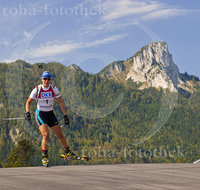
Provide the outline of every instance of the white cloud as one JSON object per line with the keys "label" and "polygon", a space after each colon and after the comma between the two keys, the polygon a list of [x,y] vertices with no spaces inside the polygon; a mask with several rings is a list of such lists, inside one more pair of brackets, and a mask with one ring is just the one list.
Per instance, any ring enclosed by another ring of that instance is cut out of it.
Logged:
{"label": "white cloud", "polygon": [[103,4],[104,9],[106,14],[101,18],[106,21],[108,21],[123,18],[129,16],[135,15],[139,15],[151,12],[159,9],[163,7],[163,4],[160,3],[155,1],[150,1],[126,0],[119,0],[111,1],[106,0]]}
{"label": "white cloud", "polygon": [[77,49],[84,48],[89,48],[94,47],[112,42],[113,41],[119,40],[127,36],[128,35],[122,34],[118,34],[120,35],[114,35],[103,39],[97,40],[90,42],[69,42],[69,41],[64,43],[56,42],[52,42],[44,44],[37,48],[32,48],[28,49],[26,53],[26,57],[32,58],[49,57],[55,56],[59,54],[69,53],[70,52]]}
{"label": "white cloud", "polygon": [[4,40],[6,39],[2,40],[1,39],[0,44],[2,44],[4,46],[8,46],[12,43],[11,42],[10,40]]}
{"label": "white cloud", "polygon": [[92,6],[99,4],[99,6],[103,8],[105,14],[100,16],[99,20],[98,20],[91,25],[84,26],[81,30],[83,35],[98,36],[96,35],[106,34],[115,31],[121,31],[139,23],[143,23],[145,21],[164,19],[172,17],[184,15],[192,11],[191,10],[183,9],[170,5],[166,3],[154,0],[97,0],[99,1],[86,0],[86,2]]}
{"label": "white cloud", "polygon": [[0,62],[9,63],[14,62],[18,59],[4,59]]}
{"label": "white cloud", "polygon": [[161,19],[170,17],[184,15],[189,12],[191,11],[184,9],[178,9],[170,8],[168,9],[158,10],[150,13],[146,15],[145,15],[141,18],[144,20],[146,20]]}
{"label": "white cloud", "polygon": [[118,31],[123,28],[130,26],[131,26],[135,23],[133,21],[131,22],[124,22],[119,24],[119,23],[112,21],[111,22],[107,22],[99,24],[88,25],[81,29],[83,35],[88,34],[91,36],[92,35],[98,35],[99,33],[104,34],[109,32]]}
{"label": "white cloud", "polygon": [[26,31],[24,31],[24,36],[27,38],[32,38],[33,37],[32,34]]}
{"label": "white cloud", "polygon": [[[177,16],[183,15],[189,12],[191,12],[190,10],[178,8],[173,6],[166,3],[153,0],[98,0],[98,4],[102,6],[105,14],[101,16],[101,23],[114,21],[123,23],[122,19],[140,20],[148,20],[168,18],[168,17]],[[91,1],[86,1],[89,2]]]}
{"label": "white cloud", "polygon": [[27,51],[27,56],[30,57],[34,58],[43,57],[54,56],[58,54],[67,53],[73,50],[78,48],[79,46],[79,44],[77,43],[68,42],[64,44],[51,44],[47,43],[43,45],[40,47],[36,48],[32,48],[28,50]]}
{"label": "white cloud", "polygon": [[82,48],[93,47],[109,43],[110,42],[119,40],[127,36],[126,34],[120,34],[118,35],[114,35],[100,40],[96,40],[92,42],[87,42],[89,43],[82,44]]}

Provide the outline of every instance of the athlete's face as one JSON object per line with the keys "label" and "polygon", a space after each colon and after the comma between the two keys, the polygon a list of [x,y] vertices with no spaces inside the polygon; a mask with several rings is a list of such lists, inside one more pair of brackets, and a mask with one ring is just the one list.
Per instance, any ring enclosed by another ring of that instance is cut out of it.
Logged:
{"label": "athlete's face", "polygon": [[43,78],[42,81],[44,87],[47,88],[50,84],[51,79],[49,78]]}

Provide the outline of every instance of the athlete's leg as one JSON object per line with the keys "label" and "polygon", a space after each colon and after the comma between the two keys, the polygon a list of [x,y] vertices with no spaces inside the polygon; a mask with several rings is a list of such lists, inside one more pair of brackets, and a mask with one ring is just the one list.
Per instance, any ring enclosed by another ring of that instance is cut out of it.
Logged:
{"label": "athlete's leg", "polygon": [[48,150],[48,144],[49,136],[49,132],[48,125],[46,124],[44,124],[39,127],[41,133],[43,137],[42,142],[42,150]]}
{"label": "athlete's leg", "polygon": [[72,159],[76,159],[77,158],[75,154],[71,151],[67,144],[66,138],[64,136],[61,128],[59,124],[57,125],[56,125],[52,127],[50,127],[55,134],[59,139],[59,140],[62,145],[64,149],[65,158],[66,157],[68,157]]}
{"label": "athlete's leg", "polygon": [[66,139],[64,136],[61,128],[60,125],[56,125],[50,128],[59,139],[60,142],[64,148],[67,148],[68,147]]}

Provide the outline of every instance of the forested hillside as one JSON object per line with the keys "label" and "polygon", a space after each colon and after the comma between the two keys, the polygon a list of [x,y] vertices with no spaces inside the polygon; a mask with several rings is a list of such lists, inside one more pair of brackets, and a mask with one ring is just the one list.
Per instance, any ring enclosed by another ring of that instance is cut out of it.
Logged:
{"label": "forested hillside", "polygon": [[[72,150],[79,154],[85,154],[91,157],[91,161],[87,164],[130,163],[169,162],[191,162],[199,158],[200,152],[200,108],[199,104],[200,100],[200,91],[198,78],[187,75],[190,79],[196,91],[186,96],[180,92],[177,95],[162,89],[149,88],[142,90],[137,89],[137,84],[128,79],[126,83],[116,82],[103,77],[97,74],[92,75],[74,67],[67,67],[59,63],[49,63],[47,64],[39,63],[32,65],[20,60],[10,64],[0,63],[0,118],[8,118],[23,117],[25,113],[25,103],[31,92],[34,87],[41,82],[41,73],[46,70],[52,72],[52,83],[58,87],[65,103],[70,120],[70,126],[64,126],[63,131]],[[5,161],[10,153],[15,148],[15,143],[25,138],[30,139],[36,151],[29,162],[33,165],[40,165],[41,151],[40,143],[41,137],[39,130],[34,120],[34,114],[36,107],[35,101],[31,108],[31,114],[32,118],[31,125],[24,120],[0,121],[0,161]],[[51,133],[49,152],[49,157],[52,165],[68,164],[62,161],[59,155],[63,150],[57,138]],[[55,103],[55,111],[59,120],[62,120],[62,115],[57,103]],[[74,160],[71,164],[83,164]],[[162,103],[166,100],[166,104]],[[162,124],[164,125],[159,129]]]}

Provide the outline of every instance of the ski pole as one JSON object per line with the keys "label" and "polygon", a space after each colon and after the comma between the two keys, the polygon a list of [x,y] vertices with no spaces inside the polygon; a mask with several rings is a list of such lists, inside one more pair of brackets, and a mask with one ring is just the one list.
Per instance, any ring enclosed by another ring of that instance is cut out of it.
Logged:
{"label": "ski pole", "polygon": [[59,124],[61,128],[65,125],[64,120],[63,118],[59,123]]}
{"label": "ski pole", "polygon": [[24,120],[26,118],[23,117],[21,118],[0,118],[0,120]]}

